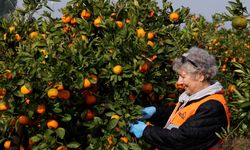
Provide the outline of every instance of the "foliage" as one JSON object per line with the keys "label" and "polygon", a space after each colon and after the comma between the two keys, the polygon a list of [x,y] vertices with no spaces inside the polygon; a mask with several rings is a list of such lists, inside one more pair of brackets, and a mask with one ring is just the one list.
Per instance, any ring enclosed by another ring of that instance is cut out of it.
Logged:
{"label": "foliage", "polygon": [[[175,74],[172,70],[171,63],[175,57],[181,54],[193,45],[207,49],[216,56],[219,61],[220,72],[217,79],[226,87],[232,87],[237,86],[237,90],[230,88],[226,88],[226,94],[232,113],[232,130],[226,131],[226,135],[231,132],[242,135],[247,135],[249,119],[249,65],[250,31],[247,27],[239,29],[232,28],[228,29],[223,27],[224,19],[222,14],[215,18],[213,22],[207,22],[204,17],[189,14],[189,9],[184,7],[176,9],[172,8],[172,3],[164,1],[161,9],[155,1],[147,0],[120,0],[115,3],[110,1],[84,0],[72,0],[61,10],[62,18],[53,18],[47,11],[39,18],[33,17],[36,11],[47,6],[47,1],[33,1],[25,0],[23,9],[17,9],[12,15],[11,19],[2,18],[0,34],[0,66],[0,89],[6,89],[6,93],[0,91],[0,107],[7,110],[0,110],[1,130],[0,144],[9,139],[13,140],[18,128],[23,126],[27,132],[21,139],[19,144],[30,149],[54,149],[60,146],[65,146],[69,148],[88,149],[145,149],[151,147],[142,140],[136,138],[128,133],[128,125],[141,117],[140,111],[143,106],[154,105],[165,106],[175,101],[180,91],[175,88]],[[28,124],[22,124],[21,115],[28,116]],[[175,20],[169,17],[172,12],[177,13]],[[240,12],[245,13],[245,7],[239,5]],[[122,67],[114,72],[114,67],[118,65]],[[48,125],[48,120],[55,120],[53,124]],[[37,110],[42,103],[46,107],[41,109]],[[236,125],[241,121],[240,128]],[[149,33],[154,35],[148,38]]]}

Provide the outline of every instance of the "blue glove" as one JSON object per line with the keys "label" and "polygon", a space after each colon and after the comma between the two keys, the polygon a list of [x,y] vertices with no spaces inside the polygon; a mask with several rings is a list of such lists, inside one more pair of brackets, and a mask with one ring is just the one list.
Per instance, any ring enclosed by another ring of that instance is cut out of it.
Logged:
{"label": "blue glove", "polygon": [[147,119],[151,118],[156,111],[156,108],[153,106],[149,106],[151,107],[145,107],[144,110],[143,108],[141,112],[144,116],[143,117],[143,119]]}
{"label": "blue glove", "polygon": [[141,138],[143,134],[143,132],[147,125],[143,122],[141,121],[137,121],[136,124],[134,124],[130,125],[130,129],[129,132],[133,133],[137,138]]}

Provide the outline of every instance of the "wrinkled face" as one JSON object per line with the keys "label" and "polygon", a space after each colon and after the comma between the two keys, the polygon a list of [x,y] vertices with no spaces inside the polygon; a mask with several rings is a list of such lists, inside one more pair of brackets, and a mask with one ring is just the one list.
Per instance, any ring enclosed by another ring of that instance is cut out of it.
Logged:
{"label": "wrinkled face", "polygon": [[183,84],[183,86],[185,90],[185,92],[189,95],[195,94],[197,92],[202,89],[203,85],[203,82],[200,82],[204,79],[201,80],[201,76],[198,75],[194,77],[195,76],[192,76],[185,71],[184,70],[180,70],[178,73],[178,79],[177,83],[179,84]]}

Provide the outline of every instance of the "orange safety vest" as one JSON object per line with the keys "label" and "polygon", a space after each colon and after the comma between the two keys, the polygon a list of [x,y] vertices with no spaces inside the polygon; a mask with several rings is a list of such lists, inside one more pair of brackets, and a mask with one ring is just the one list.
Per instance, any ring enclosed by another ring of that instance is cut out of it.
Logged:
{"label": "orange safety vest", "polygon": [[203,99],[200,100],[196,102],[194,102],[187,106],[183,107],[183,108],[178,110],[181,104],[182,103],[178,102],[174,110],[170,116],[167,125],[163,128],[167,128],[168,125],[171,124],[177,127],[179,127],[188,120],[191,116],[195,115],[196,112],[200,105],[210,100],[215,100],[221,103],[223,106],[225,110],[228,123],[228,129],[230,126],[230,115],[229,110],[226,104],[226,101],[223,95],[224,94],[214,94],[209,96],[208,96]]}
{"label": "orange safety vest", "polygon": [[[174,124],[174,125],[179,127],[180,126],[188,119],[195,114],[197,109],[198,109],[200,105],[210,100],[216,100],[220,102],[223,106],[225,110],[227,118],[228,123],[228,127],[230,127],[230,114],[227,106],[226,105],[226,101],[223,95],[221,94],[214,94],[209,96],[208,96],[201,100],[196,102],[191,103],[190,105],[186,106],[183,108],[179,110],[174,110],[169,118],[169,120],[170,124]],[[180,103],[178,103],[176,107],[179,107],[180,105]]]}

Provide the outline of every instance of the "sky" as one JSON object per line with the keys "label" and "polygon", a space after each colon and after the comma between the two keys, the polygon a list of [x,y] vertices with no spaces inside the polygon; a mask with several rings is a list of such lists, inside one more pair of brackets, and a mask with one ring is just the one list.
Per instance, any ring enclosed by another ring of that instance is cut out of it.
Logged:
{"label": "sky", "polygon": [[[191,12],[196,14],[199,15],[199,14],[205,17],[208,21],[212,21],[212,15],[216,13],[228,12],[226,10],[226,6],[230,6],[228,2],[228,0],[168,0],[172,2],[172,5],[174,9],[177,9],[181,7],[182,6],[189,7]],[[65,4],[70,0],[61,0],[61,2],[53,2],[49,1],[49,6],[56,12],[52,12],[53,17],[60,17],[61,15],[59,11],[58,10],[63,7],[67,5]],[[243,4],[243,6],[247,7],[249,14],[250,12],[250,0],[241,0],[241,1]],[[22,4],[22,0],[18,0],[17,6],[20,7]],[[162,0],[156,0],[158,3],[161,8]],[[236,1],[234,0],[229,0],[232,1]],[[118,0],[114,0],[112,1],[116,1]]]}

